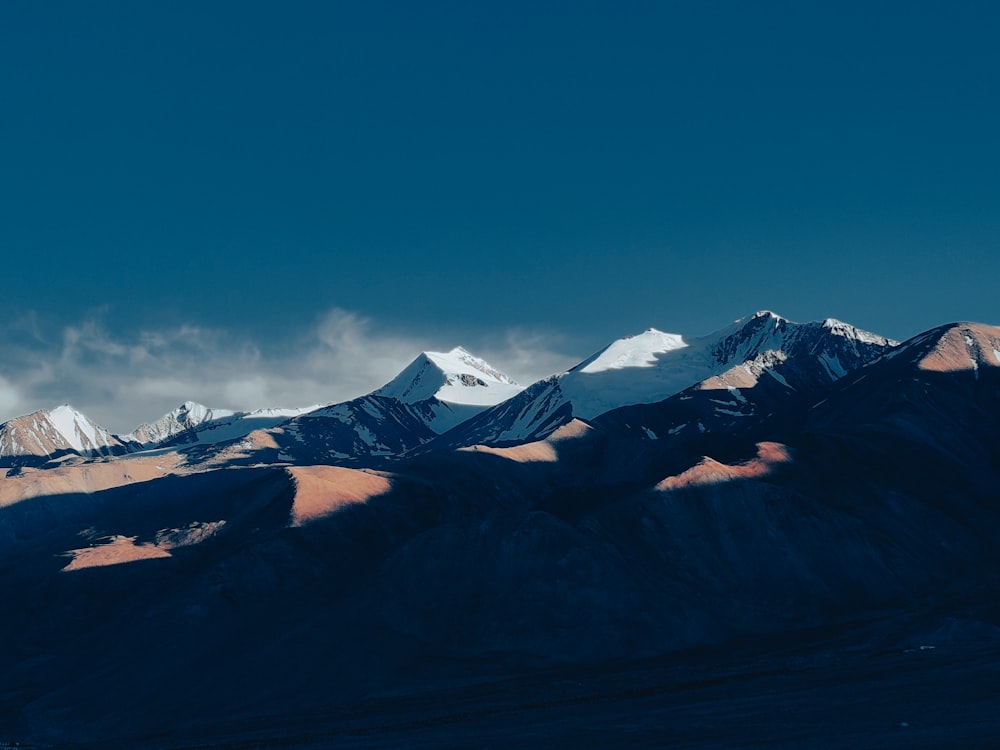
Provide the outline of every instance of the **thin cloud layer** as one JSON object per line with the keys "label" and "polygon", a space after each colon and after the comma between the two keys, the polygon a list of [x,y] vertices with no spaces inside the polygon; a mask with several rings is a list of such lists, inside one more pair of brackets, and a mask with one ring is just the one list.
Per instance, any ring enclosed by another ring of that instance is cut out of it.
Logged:
{"label": "thin cloud layer", "polygon": [[[49,335],[33,316],[0,328],[0,343],[5,353],[0,365],[0,420],[69,402],[107,428],[123,434],[142,422],[154,420],[187,399],[211,406],[241,410],[269,407],[296,407],[343,401],[372,391],[391,379],[421,351],[433,348],[426,339],[380,330],[375,322],[347,310],[333,309],[323,316],[310,331],[277,347],[223,330],[194,325],[122,335],[109,328],[101,313]],[[576,360],[556,350],[554,337],[532,331],[509,331],[481,338],[493,344],[477,349],[472,341],[466,346],[524,384],[571,365]]]}

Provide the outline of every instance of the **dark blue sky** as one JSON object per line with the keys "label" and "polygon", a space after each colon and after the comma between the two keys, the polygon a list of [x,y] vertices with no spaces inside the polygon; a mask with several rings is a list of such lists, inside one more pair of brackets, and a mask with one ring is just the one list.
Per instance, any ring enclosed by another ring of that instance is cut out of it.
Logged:
{"label": "dark blue sky", "polygon": [[0,5],[0,238],[4,264],[1,312],[10,320],[29,310],[55,329],[103,310],[104,325],[123,333],[189,323],[280,343],[336,307],[371,319],[376,327],[475,347],[511,328],[557,330],[584,355],[608,340],[650,326],[697,335],[764,307],[801,321],[834,316],[900,339],[953,318],[1000,322],[996,301],[1000,266],[1000,7],[995,3],[697,2],[675,3],[499,3],[9,2]]}

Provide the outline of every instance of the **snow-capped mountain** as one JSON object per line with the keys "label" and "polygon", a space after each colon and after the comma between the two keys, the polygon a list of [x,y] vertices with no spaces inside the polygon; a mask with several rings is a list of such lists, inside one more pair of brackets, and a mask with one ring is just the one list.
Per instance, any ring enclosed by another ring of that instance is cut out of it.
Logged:
{"label": "snow-capped mountain", "polygon": [[423,352],[391,381],[370,395],[392,398],[408,405],[418,407],[417,412],[435,433],[441,433],[488,407],[498,404],[520,393],[524,389],[507,375],[461,347],[457,347],[447,352]]}
{"label": "snow-capped mountain", "polygon": [[195,443],[218,443],[237,439],[245,436],[254,430],[274,427],[292,418],[320,408],[319,405],[291,409],[269,408],[243,412],[207,407],[188,400],[153,423],[141,425],[128,435],[122,437],[122,441],[137,443],[144,449],[171,445]]}
{"label": "snow-capped mountain", "polygon": [[292,419],[272,436],[281,449],[281,454],[298,460],[331,461],[349,465],[359,462],[395,458],[434,439],[440,434],[490,407],[520,393],[523,389],[506,374],[459,346],[448,352],[423,352],[388,383],[370,394],[349,401],[320,408]]}
{"label": "snow-capped mountain", "polygon": [[520,393],[523,389],[504,373],[459,346],[448,352],[423,352],[387,384],[372,393],[350,401],[321,408],[290,421],[275,438],[287,455],[345,462],[398,456],[430,441],[440,434],[494,405]]}
{"label": "snow-capped mountain", "polygon": [[63,404],[51,410],[40,410],[8,421],[0,426],[0,460],[9,465],[20,459],[45,459],[70,454],[85,456],[105,455],[125,452],[126,448],[120,439],[68,404]]}
{"label": "snow-capped mountain", "polygon": [[138,442],[144,447],[152,447],[163,443],[181,432],[193,429],[206,422],[233,416],[236,413],[230,410],[210,408],[192,401],[186,401],[178,407],[170,411],[154,422],[141,424],[132,433],[122,436],[122,440]]}
{"label": "snow-capped mountain", "polygon": [[887,351],[896,342],[833,319],[805,324],[794,323],[769,311],[761,311],[706,336],[689,338],[652,329],[617,340],[568,371],[540,381],[513,398],[469,420],[445,438],[457,444],[518,442],[543,437],[575,417],[590,420],[601,414],[626,405],[653,403],[667,398],[695,384],[714,377],[722,378],[716,388],[751,387],[766,374],[781,379],[777,365],[789,359],[806,368],[810,379],[829,383]]}
{"label": "snow-capped mountain", "polygon": [[[772,402],[740,396],[767,376],[769,388],[755,390],[755,395],[782,398],[784,393],[834,381],[885,351],[894,342],[832,319],[820,323],[796,324],[765,310],[706,336],[692,338],[653,329],[615,341],[568,371],[540,381],[525,389],[498,369],[460,347],[447,352],[423,352],[391,381],[367,396],[331,406],[237,412],[186,402],[157,420],[120,437],[111,434],[68,406],[15,419],[3,426],[0,453],[10,463],[33,463],[66,453],[89,455],[138,451],[169,446],[227,444],[258,430],[284,426],[273,438],[287,456],[352,463],[371,458],[396,458],[423,445],[507,444],[539,439],[576,417],[589,420],[623,406],[657,403],[694,385],[722,395],[701,400],[698,415],[689,409],[631,420],[648,434],[660,436],[689,424],[704,430],[708,416],[722,427]],[[677,423],[681,411],[699,418]]]}

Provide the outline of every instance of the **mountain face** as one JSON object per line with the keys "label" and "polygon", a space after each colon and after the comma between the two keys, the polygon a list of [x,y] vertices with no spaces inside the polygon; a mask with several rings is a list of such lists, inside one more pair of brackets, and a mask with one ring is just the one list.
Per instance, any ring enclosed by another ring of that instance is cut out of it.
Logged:
{"label": "mountain face", "polygon": [[388,396],[369,395],[343,403],[321,408],[294,418],[271,432],[271,437],[279,448],[281,455],[297,462],[326,463],[353,466],[397,457],[433,439],[437,434],[430,426],[443,412],[443,405],[425,400],[410,404]]}
{"label": "mountain face", "polygon": [[50,459],[68,455],[91,456],[119,454],[127,451],[124,443],[71,406],[65,404],[50,410],[42,410],[10,420],[0,426],[0,466],[34,465]]}
{"label": "mountain face", "polygon": [[285,421],[268,431],[266,452],[296,463],[333,463],[344,466],[387,465],[436,438],[438,434],[522,390],[510,377],[458,346],[447,353],[423,352],[391,381],[372,393],[346,402],[314,409]]}
{"label": "mountain face", "polygon": [[319,408],[319,406],[293,409],[270,408],[244,412],[209,408],[189,400],[152,423],[144,423],[127,435],[114,435],[68,404],[48,411],[44,410],[10,420],[0,426],[0,466],[40,466],[52,461],[70,457],[83,458],[139,452],[144,450],[196,443],[214,444],[228,442],[242,438],[256,430],[272,428],[293,418]]}
{"label": "mountain face", "polygon": [[504,402],[524,389],[505,374],[459,346],[446,353],[424,352],[391,381],[371,394],[376,397],[391,398],[415,408],[413,412],[434,432],[440,434],[486,408]]}
{"label": "mountain face", "polygon": [[615,746],[627,726],[630,747],[719,747],[733,743],[814,747],[913,746],[988,745],[1000,729],[995,710],[995,677],[1000,665],[1000,558],[995,541],[1000,533],[1000,328],[966,323],[937,327],[898,345],[835,321],[798,325],[765,313],[698,340],[651,331],[613,344],[562,376],[535,384],[502,404],[554,395],[546,426],[525,440],[452,449],[417,410],[437,395],[372,395],[312,412],[226,443],[201,443],[22,473],[0,479],[0,686],[0,740],[54,746],[76,743],[141,748],[269,746]]}
{"label": "mountain face", "polygon": [[164,443],[180,433],[193,429],[207,422],[234,416],[235,412],[221,409],[212,409],[191,401],[187,401],[150,424],[141,424],[130,434],[123,436],[124,440],[138,443],[145,448],[150,448]]}
{"label": "mountain face", "polygon": [[819,323],[796,324],[765,310],[704,337],[690,339],[650,329],[641,334],[616,341],[570,370],[535,384],[519,395],[470,420],[445,437],[453,445],[516,443],[541,438],[575,417],[589,420],[620,406],[659,402],[698,382],[716,378],[712,387],[724,390],[756,386],[762,377],[774,378],[789,391],[797,387],[782,381],[784,370],[797,372],[793,379],[801,386],[830,383],[885,352],[894,342],[832,319]]}
{"label": "mountain face", "polygon": [[447,353],[424,352],[394,379],[368,396],[340,404],[292,409],[263,409],[247,412],[210,408],[189,400],[152,423],[140,424],[133,432],[117,437],[68,406],[13,419],[0,428],[0,460],[9,465],[38,465],[62,455],[90,456],[196,444],[206,445],[227,444],[259,430],[275,429],[288,422],[288,427],[275,433],[289,455],[354,463],[363,459],[402,455],[485,409],[523,390],[508,376],[458,346]]}
{"label": "mountain face", "polygon": [[239,412],[222,409],[214,409],[189,401],[168,413],[152,424],[144,424],[128,435],[121,437],[124,442],[138,443],[141,449],[165,447],[195,443],[224,443],[242,438],[256,430],[273,428],[297,416],[319,409],[319,405],[309,407],[288,409],[268,408],[245,412]]}

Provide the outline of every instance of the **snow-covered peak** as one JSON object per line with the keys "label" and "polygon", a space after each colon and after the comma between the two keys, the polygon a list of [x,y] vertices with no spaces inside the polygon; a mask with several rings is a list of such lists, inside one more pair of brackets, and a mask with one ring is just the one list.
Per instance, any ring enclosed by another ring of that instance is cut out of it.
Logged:
{"label": "snow-covered peak", "polygon": [[394,379],[376,391],[372,395],[396,398],[404,403],[413,404],[433,399],[444,402],[463,405],[490,406],[501,402],[523,390],[515,381],[480,358],[476,357],[460,346],[446,352],[423,352]]}
{"label": "snow-covered peak", "polygon": [[27,415],[12,419],[0,426],[0,457],[35,456],[43,457],[61,454],[71,451],[84,455],[102,454],[123,448],[117,438],[69,404],[63,404],[51,410],[40,410]]}
{"label": "snow-covered peak", "polygon": [[822,323],[822,328],[829,330],[832,334],[864,343],[885,346],[896,346],[898,342],[855,327],[849,324],[834,318],[827,318]]}
{"label": "snow-covered peak", "polygon": [[618,339],[574,368],[576,372],[592,374],[614,369],[621,369],[635,367],[653,367],[657,361],[658,355],[684,348],[688,346],[681,335],[662,332],[652,327],[642,333]]}
{"label": "snow-covered peak", "polygon": [[207,422],[232,416],[236,413],[230,410],[210,408],[192,401],[186,401],[178,407],[164,415],[153,423],[140,425],[129,435],[123,436],[125,440],[130,440],[147,446],[160,443],[186,430],[191,429]]}
{"label": "snow-covered peak", "polygon": [[658,402],[686,389],[740,367],[743,372],[739,387],[752,387],[764,371],[774,372],[794,360],[797,370],[810,370],[810,378],[831,382],[881,355],[890,343],[881,337],[845,325],[838,327],[816,323],[798,324],[765,309],[704,336],[686,337],[653,329],[615,341],[570,370],[535,383],[516,399],[485,412],[468,434],[473,442],[490,443],[535,439],[573,417],[588,420],[620,406]]}
{"label": "snow-covered peak", "polygon": [[244,413],[240,416],[244,418],[290,418],[312,412],[324,407],[328,404],[314,404],[306,407],[290,408],[263,408]]}
{"label": "snow-covered peak", "polygon": [[749,317],[737,320],[736,323],[740,324],[745,323],[750,320],[765,318],[775,321],[785,321],[789,320],[771,310],[759,310]]}
{"label": "snow-covered peak", "polygon": [[58,432],[62,435],[69,447],[76,451],[83,453],[100,449],[114,442],[112,435],[69,404],[62,404],[48,412],[48,419]]}

